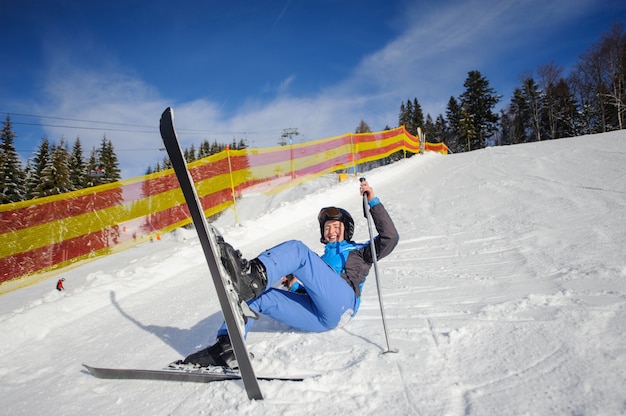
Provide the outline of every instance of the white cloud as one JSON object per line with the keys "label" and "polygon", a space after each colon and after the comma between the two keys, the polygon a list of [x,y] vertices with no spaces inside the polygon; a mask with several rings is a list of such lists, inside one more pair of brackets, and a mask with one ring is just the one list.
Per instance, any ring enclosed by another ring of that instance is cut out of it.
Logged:
{"label": "white cloud", "polygon": [[[449,96],[460,94],[468,71],[478,69],[487,77],[507,78],[511,83],[517,82],[516,73],[501,74],[498,68],[500,56],[526,42],[533,36],[541,37],[546,25],[555,24],[581,14],[593,1],[533,0],[521,2],[475,0],[447,2],[425,8],[421,3],[411,3],[403,19],[405,30],[381,49],[363,57],[349,76],[338,84],[328,85],[313,96],[295,97],[288,92],[297,78],[289,76],[276,86],[271,87],[273,99],[266,101],[251,98],[228,115],[221,111],[221,104],[200,97],[190,102],[174,102],[171,97],[163,97],[157,88],[142,81],[140,77],[127,69],[110,65],[102,70],[69,68],[57,60],[52,68],[46,89],[47,103],[40,114],[59,114],[78,119],[111,121],[146,127],[135,133],[115,130],[132,130],[136,128],[104,124],[102,130],[80,130],[78,134],[86,149],[97,146],[105,133],[113,142],[126,178],[143,174],[146,167],[163,158],[157,120],[166,106],[174,106],[183,147],[204,139],[225,140],[247,138],[250,144],[258,147],[275,146],[283,128],[298,127],[302,139],[311,140],[351,132],[363,118],[375,131],[387,125],[395,126],[401,102],[417,97],[426,113],[430,113],[433,118],[445,111]],[[64,134],[71,142],[75,137],[67,137],[67,130],[50,128],[48,133],[51,138]]]}
{"label": "white cloud", "polygon": [[45,100],[35,111],[40,114],[51,114],[72,119],[57,121],[43,120],[45,133],[53,142],[62,136],[71,144],[78,136],[87,157],[94,147],[98,148],[104,136],[112,141],[125,177],[137,176],[145,173],[146,168],[162,158],[158,149],[162,147],[158,133],[158,117],[165,106],[165,100],[159,97],[155,89],[132,76],[118,72],[107,71],[81,70],[65,67],[64,69],[51,74],[45,90]]}

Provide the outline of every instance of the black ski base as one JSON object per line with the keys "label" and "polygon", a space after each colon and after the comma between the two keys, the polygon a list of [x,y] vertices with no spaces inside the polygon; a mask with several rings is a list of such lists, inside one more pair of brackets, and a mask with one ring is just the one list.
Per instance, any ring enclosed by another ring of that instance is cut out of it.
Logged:
{"label": "black ski base", "polygon": [[[188,382],[205,383],[230,380],[242,380],[240,373],[224,369],[218,368],[203,369],[199,368],[187,370],[177,369],[152,370],[140,369],[106,368],[94,367],[82,364],[93,376],[103,379],[132,380],[148,380]],[[266,381],[303,381],[306,377],[286,377],[260,376],[256,379]]]}
{"label": "black ski base", "polygon": [[189,170],[174,127],[172,108],[167,108],[162,114],[160,122],[160,132],[166,149],[175,172],[200,241],[217,294],[235,356],[244,386],[249,399],[254,400],[264,399],[248,354],[244,338],[245,330],[245,317],[242,312],[243,308],[239,300],[239,296],[233,288],[231,282],[219,258],[217,236],[211,229],[206,219],[205,213],[197,193],[193,179]]}

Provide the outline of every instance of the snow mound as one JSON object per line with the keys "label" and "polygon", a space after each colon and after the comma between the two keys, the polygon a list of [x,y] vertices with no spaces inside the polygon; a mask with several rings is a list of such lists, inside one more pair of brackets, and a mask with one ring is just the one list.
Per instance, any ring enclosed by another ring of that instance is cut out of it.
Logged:
{"label": "snow mound", "polygon": [[[208,384],[98,380],[82,370],[81,363],[115,367],[158,368],[212,342],[222,318],[195,231],[181,229],[158,240],[65,272],[65,293],[54,290],[57,278],[1,296],[0,309],[0,400],[7,415],[129,414],[180,415],[199,414],[243,415],[310,414],[340,415],[387,414],[625,414],[626,368],[626,159],[626,131],[555,141],[486,149],[465,154],[417,156],[365,174],[401,231],[401,241],[394,253],[380,262],[382,290],[391,344],[400,352],[387,355],[373,277],[366,284],[359,314],[344,327],[322,334],[303,334],[262,317],[248,337],[249,348],[255,355],[254,365],[257,373],[282,375],[320,374],[300,383],[260,382],[266,400],[248,402],[240,381]],[[351,211],[356,221],[356,241],[368,240],[356,176],[341,183],[331,174],[275,195],[247,194],[237,204],[238,225],[231,210],[215,222],[226,238],[250,258],[262,250],[287,239],[297,238],[321,252],[316,214],[322,206],[339,205]]]}

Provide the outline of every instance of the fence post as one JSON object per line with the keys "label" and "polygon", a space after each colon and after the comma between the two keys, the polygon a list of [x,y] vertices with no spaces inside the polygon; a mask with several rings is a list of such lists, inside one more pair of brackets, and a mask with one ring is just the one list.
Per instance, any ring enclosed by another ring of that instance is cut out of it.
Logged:
{"label": "fence post", "polygon": [[407,133],[403,126],[402,132],[403,142],[403,159],[406,159],[407,149],[408,144],[407,141]]}
{"label": "fence post", "polygon": [[357,175],[356,151],[356,143],[354,137],[354,135],[351,131],[350,135],[351,149],[352,154],[351,155],[351,160],[352,160],[354,176],[356,177]]}
{"label": "fence post", "polygon": [[231,186],[231,194],[233,201],[233,205],[235,217],[235,224],[239,224],[238,217],[236,198],[236,197],[233,174],[230,156],[230,150],[229,146],[226,146],[227,158],[228,160],[229,174]]}

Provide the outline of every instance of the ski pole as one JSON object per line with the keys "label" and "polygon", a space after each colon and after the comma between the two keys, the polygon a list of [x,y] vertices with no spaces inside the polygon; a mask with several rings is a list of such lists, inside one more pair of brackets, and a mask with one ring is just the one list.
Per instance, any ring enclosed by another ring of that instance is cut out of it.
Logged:
{"label": "ski pole", "polygon": [[[367,220],[370,239],[370,247],[374,269],[377,289],[378,296],[380,307],[384,333],[387,346],[387,350],[383,352],[383,354],[390,353],[397,353],[398,349],[391,349],[387,329],[380,283],[377,255],[374,241],[373,222],[369,208],[367,193],[363,193],[363,206],[364,214]],[[360,178],[360,182],[364,182],[367,180],[364,177]]]}

